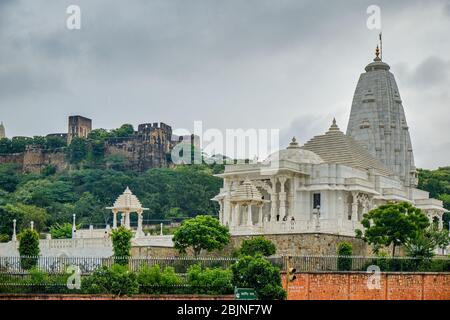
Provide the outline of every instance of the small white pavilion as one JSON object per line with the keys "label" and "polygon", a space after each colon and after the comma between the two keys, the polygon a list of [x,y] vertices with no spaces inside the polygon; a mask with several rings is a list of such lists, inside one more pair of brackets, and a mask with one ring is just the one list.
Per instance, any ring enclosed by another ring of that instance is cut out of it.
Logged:
{"label": "small white pavilion", "polygon": [[128,187],[127,187],[123,194],[118,197],[115,202],[113,207],[107,207],[106,209],[112,210],[113,214],[113,229],[117,229],[117,215],[119,212],[122,213],[120,224],[128,229],[131,229],[130,222],[130,214],[136,212],[138,216],[138,225],[135,237],[144,237],[145,235],[143,231],[143,211],[148,210],[148,208],[143,208],[139,200],[131,191]]}

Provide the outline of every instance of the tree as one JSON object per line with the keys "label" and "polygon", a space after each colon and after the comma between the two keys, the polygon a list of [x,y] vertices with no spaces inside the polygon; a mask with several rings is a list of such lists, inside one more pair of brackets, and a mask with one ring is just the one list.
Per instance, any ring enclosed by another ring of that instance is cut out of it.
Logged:
{"label": "tree", "polygon": [[32,144],[33,142],[33,138],[27,137],[13,137],[11,140],[11,153],[21,153],[25,151],[27,146]]}
{"label": "tree", "polygon": [[90,132],[88,136],[88,139],[92,140],[103,141],[108,138],[110,137],[110,136],[109,132],[105,129],[99,128],[101,129],[95,129]]}
{"label": "tree", "polygon": [[218,219],[210,216],[198,216],[193,219],[185,220],[180,227],[180,228],[175,231],[173,239],[174,245],[181,253],[185,253],[188,247],[192,247],[196,258],[200,254],[202,249],[209,251],[224,249],[222,248],[230,242],[230,236],[228,228],[221,225]]}
{"label": "tree", "polygon": [[86,139],[78,137],[74,137],[76,138],[73,138],[70,145],[68,146],[67,151],[67,155],[70,163],[77,164],[81,162],[83,160],[85,160],[89,152],[88,144]]}
{"label": "tree", "polygon": [[352,261],[351,257],[353,248],[351,243],[346,242],[342,242],[338,244],[337,254],[339,255],[337,262],[338,270],[341,271],[348,271],[352,269]]}
{"label": "tree", "polygon": [[118,228],[112,231],[113,252],[114,251],[115,262],[121,265],[128,265],[128,259],[131,255],[131,240],[133,236],[132,231],[127,229],[123,225]]}
{"label": "tree", "polygon": [[34,222],[34,226],[36,230],[43,230],[45,227],[49,216],[46,210],[32,205],[26,205],[21,203],[17,203],[13,204],[9,203],[4,206],[0,207],[0,233],[5,233],[11,235],[12,233],[13,220],[16,219],[17,223],[18,230],[29,228],[31,220]]}
{"label": "tree", "polygon": [[280,271],[279,269],[275,267],[261,255],[254,256],[256,257],[247,256],[241,257],[236,263],[232,265],[232,279],[234,287],[247,288],[254,288],[255,291],[259,299],[266,300],[281,300],[286,298],[286,293],[282,287]]}
{"label": "tree", "polygon": [[[448,210],[450,210],[450,166],[446,167],[442,167],[435,170],[427,170],[419,169],[419,181],[418,188],[422,190],[428,191],[430,193],[430,197],[439,199],[439,200],[443,201],[444,207]],[[450,212],[443,213],[444,228],[448,230],[450,221]]]}
{"label": "tree", "polygon": [[82,221],[84,223],[107,223],[108,218],[109,214],[105,209],[104,211],[104,206],[98,201],[94,195],[89,192],[84,192],[80,197],[76,203],[75,201],[73,213],[76,214],[78,221]]}
{"label": "tree", "polygon": [[[68,223],[60,224],[56,224],[50,227],[50,232],[52,239],[68,239],[72,238],[72,224]],[[77,226],[77,229],[81,227]]]}
{"label": "tree", "polygon": [[445,230],[434,230],[432,236],[434,239],[436,246],[442,250],[443,253],[446,247],[450,245],[450,236],[449,231],[444,229]]}
{"label": "tree", "polygon": [[414,237],[412,237],[407,241],[405,245],[407,252],[408,256],[415,257],[413,258],[430,259],[435,255],[434,250],[437,248],[444,250],[450,243],[449,231],[445,230],[439,230],[431,226],[425,230],[417,232]]}
{"label": "tree", "polygon": [[404,202],[399,203],[391,203],[383,205],[365,214],[361,222],[365,229],[364,233],[360,230],[356,230],[356,236],[362,239],[368,243],[377,246],[388,246],[392,245],[392,255],[394,258],[396,247],[406,243],[410,239],[416,236],[417,232],[424,230],[429,226],[429,222],[426,216],[422,213],[420,209],[413,207],[410,203]]}
{"label": "tree", "polygon": [[247,239],[242,242],[241,247],[238,252],[240,255],[255,256],[258,254],[265,256],[270,256],[276,254],[276,246],[269,240],[261,236],[251,239]]}
{"label": "tree", "polygon": [[111,134],[114,137],[126,137],[130,136],[134,134],[134,130],[133,125],[129,124],[123,124],[121,127],[112,131]]}
{"label": "tree", "polygon": [[26,270],[30,270],[36,266],[38,261],[38,257],[40,253],[39,244],[39,237],[38,233],[34,230],[26,229],[19,234],[19,251],[21,259],[20,261],[22,269]]}
{"label": "tree", "polygon": [[408,256],[415,258],[426,259],[431,259],[434,255],[434,251],[436,244],[431,234],[431,232],[417,231],[414,236],[412,236],[406,240],[405,244],[406,251]]}
{"label": "tree", "polygon": [[67,146],[67,140],[60,137],[54,136],[49,136],[45,138],[45,148],[49,150],[54,150],[62,148]]}
{"label": "tree", "polygon": [[4,164],[0,165],[0,188],[8,192],[14,192],[19,182],[19,166],[15,164]]}
{"label": "tree", "polygon": [[25,183],[16,190],[15,197],[17,201],[27,204],[43,207],[51,206],[54,202],[63,203],[72,202],[76,198],[71,184],[66,181],[54,181],[47,179],[40,179],[38,180],[32,180]]}

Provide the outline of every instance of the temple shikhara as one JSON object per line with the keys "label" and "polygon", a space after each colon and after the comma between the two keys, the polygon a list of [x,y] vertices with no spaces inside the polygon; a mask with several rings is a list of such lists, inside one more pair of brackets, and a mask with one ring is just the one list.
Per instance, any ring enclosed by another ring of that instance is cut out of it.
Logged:
{"label": "temple shikhara", "polygon": [[270,155],[265,161],[258,163],[226,165],[224,173],[216,176],[223,178],[223,187],[214,199],[220,206],[220,221],[229,227],[232,234],[237,235],[298,233],[324,233],[336,235],[355,236],[355,229],[363,229],[360,222],[364,214],[376,207],[390,201],[406,201],[423,210],[430,220],[442,229],[444,208],[442,201],[430,198],[428,192],[417,189],[418,182],[409,130],[398,87],[388,64],[382,61],[377,47],[375,60],[367,65],[356,86],[346,135],[340,130],[335,120],[323,135],[316,136],[300,145],[294,137],[287,148]]}

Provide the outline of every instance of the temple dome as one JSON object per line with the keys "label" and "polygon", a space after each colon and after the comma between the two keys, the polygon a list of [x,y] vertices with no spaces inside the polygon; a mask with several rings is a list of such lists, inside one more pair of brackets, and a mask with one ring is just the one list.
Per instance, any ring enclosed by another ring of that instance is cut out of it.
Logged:
{"label": "temple dome", "polygon": [[315,153],[311,151],[300,148],[295,138],[294,137],[289,145],[286,149],[278,151],[270,155],[263,163],[269,163],[275,161],[289,161],[301,164],[319,164],[324,162],[320,156]]}
{"label": "temple dome", "polygon": [[142,206],[140,202],[137,197],[133,194],[132,194],[131,190],[127,187],[123,194],[118,197],[115,202],[113,207],[109,207],[108,209],[116,209],[120,211],[126,210],[129,211],[134,211],[146,209],[147,208],[142,208]]}
{"label": "temple dome", "polygon": [[239,185],[232,195],[232,199],[233,201],[254,202],[261,202],[263,199],[262,195],[254,184],[247,178],[244,181],[241,185]]}

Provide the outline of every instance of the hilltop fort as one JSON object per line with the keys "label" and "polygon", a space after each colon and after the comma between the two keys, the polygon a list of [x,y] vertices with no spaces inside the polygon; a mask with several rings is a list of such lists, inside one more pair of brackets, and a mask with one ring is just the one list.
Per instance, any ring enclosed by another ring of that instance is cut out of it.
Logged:
{"label": "hilltop fort", "polygon": [[[143,171],[157,167],[168,167],[172,166],[170,154],[175,145],[186,139],[191,139],[191,143],[198,147],[198,140],[191,136],[186,137],[173,135],[171,126],[161,122],[162,123],[145,123],[138,125],[138,130],[124,137],[108,137],[104,139],[102,150],[106,157],[111,156],[120,157],[123,161],[123,166],[132,170]],[[7,153],[0,153],[0,164],[11,163],[17,164],[21,167],[23,172],[30,173],[39,173],[45,168],[49,166],[53,167],[58,171],[69,169],[71,164],[67,156],[67,147],[63,146],[58,148],[47,148],[34,143],[26,145],[24,151],[16,152],[12,151]],[[64,133],[52,133],[47,135],[46,138],[51,138],[63,141],[65,145],[69,146],[75,138],[83,138],[89,141],[90,133],[93,131],[92,120],[82,116],[76,115],[68,117],[68,130]],[[5,130],[2,123],[0,139],[5,139]],[[11,140],[18,139],[32,139],[24,137],[15,137]]]}

